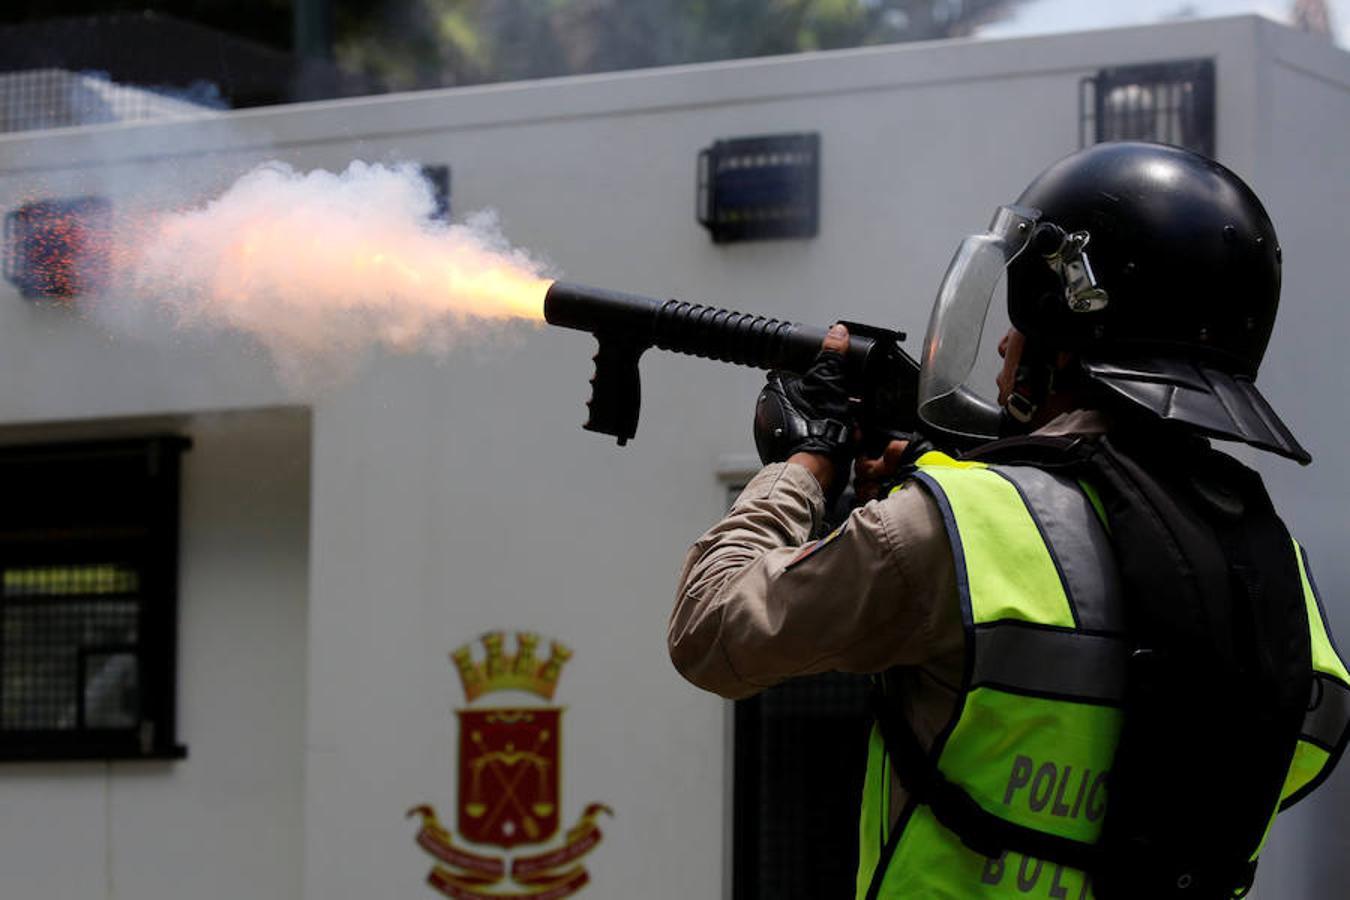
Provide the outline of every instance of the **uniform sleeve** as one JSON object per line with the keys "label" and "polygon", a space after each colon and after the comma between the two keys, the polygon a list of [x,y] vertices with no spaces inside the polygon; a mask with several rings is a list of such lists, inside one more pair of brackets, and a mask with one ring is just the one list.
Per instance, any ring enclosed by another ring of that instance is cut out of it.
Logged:
{"label": "uniform sleeve", "polygon": [[674,666],[693,684],[733,699],[748,696],[790,677],[827,671],[878,672],[895,665],[917,665],[951,650],[961,634],[951,553],[938,507],[922,489],[912,486],[856,509],[841,528],[815,542],[810,540],[821,519],[824,502],[819,485],[807,470],[791,463],[769,466],[752,480],[725,518],[696,541],[686,559],[667,636]]}

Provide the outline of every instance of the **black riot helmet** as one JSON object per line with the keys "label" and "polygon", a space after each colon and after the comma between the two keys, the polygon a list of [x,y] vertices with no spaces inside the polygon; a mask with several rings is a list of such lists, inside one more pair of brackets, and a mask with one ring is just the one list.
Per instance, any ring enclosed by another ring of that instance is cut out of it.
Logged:
{"label": "black riot helmet", "polygon": [[1147,143],[1101,143],[1050,165],[1025,191],[1014,208],[1024,213],[1026,241],[1007,263],[1008,312],[1013,325],[1039,346],[1078,353],[1084,374],[1115,399],[1213,436],[1243,441],[1305,463],[1311,458],[1253,385],[1276,319],[1281,281],[1281,252],[1273,226],[1259,199],[1239,177],[1217,162],[1181,148]]}

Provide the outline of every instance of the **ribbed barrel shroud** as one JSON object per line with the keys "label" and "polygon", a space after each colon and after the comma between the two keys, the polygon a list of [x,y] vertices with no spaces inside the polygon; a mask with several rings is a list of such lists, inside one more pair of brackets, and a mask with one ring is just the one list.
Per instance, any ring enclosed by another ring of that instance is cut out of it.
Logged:
{"label": "ribbed barrel shroud", "polygon": [[[544,316],[550,324],[633,340],[659,349],[762,369],[784,369],[803,373],[815,358],[828,329],[672,299],[663,301],[644,296],[558,282],[546,294]],[[859,372],[864,370],[877,342],[871,337],[855,334],[851,339],[845,368]]]}

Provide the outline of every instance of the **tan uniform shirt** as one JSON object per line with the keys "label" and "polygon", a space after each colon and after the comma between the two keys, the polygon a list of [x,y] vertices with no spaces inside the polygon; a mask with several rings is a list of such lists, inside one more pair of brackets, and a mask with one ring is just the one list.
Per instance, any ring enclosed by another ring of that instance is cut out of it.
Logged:
{"label": "tan uniform shirt", "polygon": [[[877,673],[894,666],[910,667],[901,682],[903,707],[921,741],[928,746],[953,714],[963,663],[963,635],[952,553],[941,514],[935,500],[914,481],[889,497],[860,506],[828,542],[807,546],[819,533],[825,502],[820,486],[805,467],[784,463],[767,466],[747,485],[726,516],[695,543],[687,555],[668,632],[669,651],[676,668],[692,683],[729,698],[744,698],[793,676],[830,671]],[[1101,433],[1106,425],[1098,412],[1076,411],[1053,420],[1040,434]],[[904,793],[894,784],[893,816],[903,807]]]}

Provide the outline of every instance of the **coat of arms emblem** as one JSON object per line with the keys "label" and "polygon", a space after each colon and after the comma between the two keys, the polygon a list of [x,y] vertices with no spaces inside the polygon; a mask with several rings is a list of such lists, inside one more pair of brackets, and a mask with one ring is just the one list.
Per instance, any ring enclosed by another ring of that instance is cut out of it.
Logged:
{"label": "coat of arms emblem", "polygon": [[[456,829],[462,843],[511,850],[517,847],[549,843],[557,834],[561,821],[561,708],[515,703],[508,706],[458,709],[459,736],[458,795]],[[416,842],[438,861],[426,881],[441,894],[459,900],[518,898],[560,900],[578,892],[589,882],[589,873],[579,862],[603,837],[594,819],[602,812],[612,814],[606,806],[592,803],[584,808],[576,824],[567,831],[560,847],[508,858],[457,845],[430,805],[417,806],[408,813],[422,818]],[[547,660],[538,659],[539,636],[525,632],[517,633],[516,654],[506,655],[504,633],[493,632],[483,636],[484,658],[476,661],[470,644],[451,652],[469,707],[485,695],[503,691],[529,694],[546,701],[552,700],[563,666],[571,656],[571,650],[554,640]]]}

